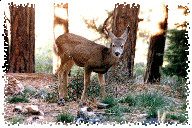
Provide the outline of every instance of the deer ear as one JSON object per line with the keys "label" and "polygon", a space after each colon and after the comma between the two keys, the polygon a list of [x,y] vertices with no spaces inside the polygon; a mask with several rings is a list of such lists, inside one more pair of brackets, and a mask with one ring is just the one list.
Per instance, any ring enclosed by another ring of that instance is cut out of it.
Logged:
{"label": "deer ear", "polygon": [[105,25],[105,29],[112,40],[114,41],[116,37],[113,33],[106,28],[106,27]]}
{"label": "deer ear", "polygon": [[125,31],[121,37],[122,38],[126,41],[129,33],[130,31],[130,26],[128,25]]}

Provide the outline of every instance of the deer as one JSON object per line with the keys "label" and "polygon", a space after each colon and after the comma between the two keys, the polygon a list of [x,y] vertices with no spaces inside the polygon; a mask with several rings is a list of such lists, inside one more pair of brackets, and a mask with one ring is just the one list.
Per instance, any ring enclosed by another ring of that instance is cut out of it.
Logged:
{"label": "deer", "polygon": [[84,67],[84,89],[81,97],[81,101],[85,101],[87,98],[87,90],[88,86],[90,83],[90,77],[92,72],[96,72],[98,76],[99,84],[101,88],[102,96],[104,98],[106,97],[105,86],[105,80],[104,75],[109,69],[109,68],[117,62],[123,52],[124,48],[124,45],[127,39],[128,35],[130,31],[130,26],[128,25],[125,31],[122,35],[121,37],[117,37],[110,31],[105,27],[104,27],[108,34],[111,40],[109,48],[103,45],[95,43],[95,42],[87,39],[83,37],[72,33],[68,33],[61,35],[55,40],[54,51],[57,56],[59,56],[60,60],[60,65],[57,72],[58,76],[59,87],[58,88],[59,95],[58,96],[58,102],[60,101],[64,101],[69,98],[68,95],[68,89],[67,87],[68,83],[67,78],[70,71],[73,65],[76,64],[77,66]]}

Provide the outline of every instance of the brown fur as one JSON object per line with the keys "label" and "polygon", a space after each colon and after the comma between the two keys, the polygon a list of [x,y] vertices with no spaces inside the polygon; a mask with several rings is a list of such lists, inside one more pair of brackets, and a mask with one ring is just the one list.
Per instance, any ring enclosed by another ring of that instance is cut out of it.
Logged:
{"label": "brown fur", "polygon": [[60,57],[61,64],[58,70],[59,88],[59,99],[68,97],[67,80],[67,75],[72,67],[74,63],[79,66],[81,67],[85,67],[84,72],[84,89],[81,100],[85,100],[86,98],[86,91],[88,86],[90,82],[90,76],[92,71],[98,73],[99,82],[101,87],[102,92],[104,97],[106,96],[105,90],[105,86],[104,73],[106,73],[111,66],[116,63],[121,54],[123,50],[123,46],[127,38],[127,34],[128,34],[129,29],[128,27],[120,39],[114,36],[111,32],[107,30],[111,38],[112,47],[108,48],[102,45],[98,44],[83,37],[70,33],[64,34],[58,37],[56,40],[54,47],[54,51],[56,55]]}

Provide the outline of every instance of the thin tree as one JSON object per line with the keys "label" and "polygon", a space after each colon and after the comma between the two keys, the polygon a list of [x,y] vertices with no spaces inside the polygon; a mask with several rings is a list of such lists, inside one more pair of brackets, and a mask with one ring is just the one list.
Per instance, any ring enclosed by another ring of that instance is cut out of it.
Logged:
{"label": "thin tree", "polygon": [[[56,6],[54,3],[54,20],[53,29],[54,39],[55,41],[57,37],[61,35],[69,32],[68,25],[68,3],[64,4],[62,3],[61,5],[57,4]],[[53,56],[53,73],[56,73],[60,65],[60,57],[54,53]],[[55,44],[56,43],[53,43],[53,47]]]}
{"label": "thin tree", "polygon": [[9,67],[8,72],[15,73],[33,73],[35,70],[35,24],[35,7],[32,3],[30,8],[29,5],[30,4],[24,5],[21,4],[17,6],[13,2],[9,4],[10,14],[10,21],[11,27],[10,25],[11,37],[10,47],[9,62]]}
{"label": "thin tree", "polygon": [[144,82],[147,83],[159,83],[160,81],[161,73],[160,75],[160,70],[162,66],[163,62],[163,60],[164,50],[166,37],[165,36],[168,25],[167,20],[168,22],[168,6],[166,5],[165,7],[165,4],[163,10],[164,15],[165,13],[163,21],[160,21],[159,24],[159,32],[154,35],[151,36],[150,41],[148,52],[147,65],[146,71],[145,73]]}

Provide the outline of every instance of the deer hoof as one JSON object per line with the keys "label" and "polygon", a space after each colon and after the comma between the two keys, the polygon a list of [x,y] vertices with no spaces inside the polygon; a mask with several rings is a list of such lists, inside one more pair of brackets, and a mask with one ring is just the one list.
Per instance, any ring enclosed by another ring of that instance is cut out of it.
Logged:
{"label": "deer hoof", "polygon": [[61,106],[64,106],[65,104],[65,100],[66,99],[63,98],[59,99],[57,104]]}

